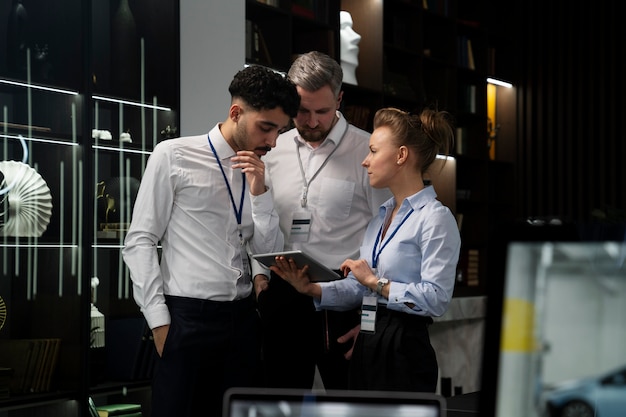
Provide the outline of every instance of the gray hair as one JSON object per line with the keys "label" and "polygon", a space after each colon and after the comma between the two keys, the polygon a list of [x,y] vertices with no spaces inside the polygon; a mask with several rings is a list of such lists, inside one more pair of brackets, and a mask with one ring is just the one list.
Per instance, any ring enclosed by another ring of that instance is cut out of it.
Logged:
{"label": "gray hair", "polygon": [[289,79],[298,86],[308,91],[314,92],[327,85],[330,87],[337,98],[341,90],[343,76],[343,72],[339,63],[331,57],[323,53],[316,51],[312,51],[301,55],[293,62],[287,74]]}

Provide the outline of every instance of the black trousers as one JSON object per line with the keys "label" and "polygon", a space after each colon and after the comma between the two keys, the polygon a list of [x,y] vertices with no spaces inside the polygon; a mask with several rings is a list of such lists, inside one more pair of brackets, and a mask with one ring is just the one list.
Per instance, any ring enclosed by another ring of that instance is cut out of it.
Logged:
{"label": "black trousers", "polygon": [[152,385],[152,417],[194,416],[222,416],[223,395],[227,388],[238,386],[260,386],[260,324],[253,295],[245,300],[227,302],[219,302],[180,297],[165,296],[172,320],[162,356],[158,361]]}
{"label": "black trousers", "polygon": [[358,337],[350,364],[350,372],[349,389],[361,390],[402,391],[413,392],[436,392],[438,373],[438,366],[436,354],[430,342],[428,327],[432,322],[432,318],[416,316],[390,310],[380,304],[377,309],[375,330],[374,334],[361,332]]}
{"label": "black trousers", "polygon": [[339,344],[336,340],[358,324],[360,320],[357,310],[345,312],[327,311],[316,311],[311,297],[300,294],[292,286],[277,275],[272,274],[269,289],[260,294],[258,304],[263,330],[263,372],[265,385],[269,387],[281,387],[310,389],[313,384],[317,364],[325,389],[348,389],[348,362],[343,355],[351,347],[351,343]]}

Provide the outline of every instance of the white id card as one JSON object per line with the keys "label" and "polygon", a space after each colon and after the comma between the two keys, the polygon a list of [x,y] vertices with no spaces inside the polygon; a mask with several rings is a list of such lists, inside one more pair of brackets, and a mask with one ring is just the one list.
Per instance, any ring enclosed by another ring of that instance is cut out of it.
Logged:
{"label": "white id card", "polygon": [[361,332],[371,333],[375,333],[376,312],[377,308],[377,297],[375,296],[367,295],[363,297],[361,313]]}
{"label": "white id card", "polygon": [[289,241],[292,243],[297,242],[307,242],[309,237],[310,228],[311,222],[311,212],[307,210],[298,210],[293,215],[291,228]]}

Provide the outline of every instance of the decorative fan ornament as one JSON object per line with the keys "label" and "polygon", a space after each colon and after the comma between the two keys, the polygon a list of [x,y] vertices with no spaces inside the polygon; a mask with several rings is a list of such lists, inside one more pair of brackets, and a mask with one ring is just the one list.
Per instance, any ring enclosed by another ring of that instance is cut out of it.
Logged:
{"label": "decorative fan ornament", "polygon": [[7,315],[7,309],[6,304],[2,297],[0,295],[0,329],[1,331],[6,321]]}
{"label": "decorative fan ornament", "polygon": [[26,237],[40,237],[46,229],[50,221],[52,210],[52,197],[46,182],[37,171],[27,164],[16,161],[0,161],[0,171],[5,176],[0,188],[3,193],[0,198],[7,197],[3,207],[8,206],[8,210],[3,213],[4,224],[0,224],[0,234],[5,236]]}

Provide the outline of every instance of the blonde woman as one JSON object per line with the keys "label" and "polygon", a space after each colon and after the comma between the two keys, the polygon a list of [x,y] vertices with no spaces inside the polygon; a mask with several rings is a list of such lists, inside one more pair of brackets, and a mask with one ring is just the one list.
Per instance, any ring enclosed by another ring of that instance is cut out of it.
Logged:
{"label": "blonde woman", "polygon": [[369,143],[369,153],[362,164],[368,173],[370,184],[375,188],[388,188],[394,195],[380,207],[379,215],[373,218],[367,228],[360,251],[360,259],[346,259],[341,266],[345,279],[327,283],[313,283],[308,279],[306,266],[300,269],[290,260],[280,256],[272,270],[288,281],[300,292],[313,297],[317,308],[344,310],[360,305],[362,310],[361,328],[351,354],[349,389],[436,392],[438,369],[436,355],[431,345],[428,330],[434,316],[440,316],[446,311],[452,297],[461,242],[456,221],[450,210],[437,199],[433,187],[424,185],[423,176],[439,153],[448,154],[453,142],[453,129],[448,113],[427,108],[416,116],[394,108],[385,108],[376,112],[373,131]]}

